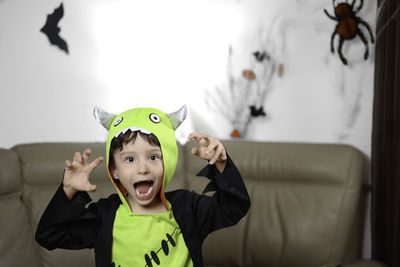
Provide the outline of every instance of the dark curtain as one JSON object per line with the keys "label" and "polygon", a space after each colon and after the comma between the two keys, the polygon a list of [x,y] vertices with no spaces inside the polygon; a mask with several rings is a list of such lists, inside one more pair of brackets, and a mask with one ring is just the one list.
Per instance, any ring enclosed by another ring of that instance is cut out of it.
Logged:
{"label": "dark curtain", "polygon": [[400,265],[400,0],[378,0],[376,36],[375,73],[373,115],[372,144],[371,163],[372,185],[372,257],[395,267]]}

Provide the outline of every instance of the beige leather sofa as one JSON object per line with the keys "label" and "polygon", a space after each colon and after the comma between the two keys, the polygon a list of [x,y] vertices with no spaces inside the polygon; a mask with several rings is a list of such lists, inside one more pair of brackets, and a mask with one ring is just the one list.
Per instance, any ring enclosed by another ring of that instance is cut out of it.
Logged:
{"label": "beige leather sofa", "polygon": [[[384,266],[376,262],[360,259],[364,231],[366,192],[364,184],[367,176],[367,161],[363,154],[350,146],[340,145],[281,143],[266,143],[235,141],[225,141],[226,148],[242,174],[250,195],[252,203],[248,214],[236,226],[213,233],[208,238],[204,246],[204,261],[207,266],[263,266],[267,267],[284,266],[308,267],[319,266],[334,266],[361,267]],[[94,266],[94,258],[92,250],[71,251],[59,249],[48,251],[38,246],[34,239],[34,233],[41,215],[57,187],[62,181],[64,161],[72,157],[74,151],[82,151],[87,147],[92,148],[93,156],[104,155],[105,145],[101,143],[44,143],[19,145],[11,149],[0,149],[0,266],[7,267]],[[201,191],[209,180],[194,176],[204,166],[204,162],[192,156],[190,152],[193,142],[184,146],[179,146],[179,161],[175,177],[170,184],[169,190],[181,187]],[[93,173],[92,180],[99,190],[91,195],[94,200],[113,193],[114,189],[105,173],[105,163]]]}

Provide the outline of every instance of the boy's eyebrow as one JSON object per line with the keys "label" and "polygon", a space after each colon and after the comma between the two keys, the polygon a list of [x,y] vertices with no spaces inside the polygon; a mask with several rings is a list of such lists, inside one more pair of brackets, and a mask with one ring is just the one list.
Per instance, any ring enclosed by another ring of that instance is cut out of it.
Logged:
{"label": "boy's eyebrow", "polygon": [[147,151],[152,152],[157,152],[161,153],[161,149],[159,148],[154,148]]}
{"label": "boy's eyebrow", "polygon": [[[163,154],[162,153],[160,148],[153,148],[146,151],[149,152],[153,153],[155,152]],[[123,151],[125,152],[121,152],[120,155],[121,156],[123,156],[125,154],[131,154],[131,153],[135,154],[135,152],[133,151]]]}

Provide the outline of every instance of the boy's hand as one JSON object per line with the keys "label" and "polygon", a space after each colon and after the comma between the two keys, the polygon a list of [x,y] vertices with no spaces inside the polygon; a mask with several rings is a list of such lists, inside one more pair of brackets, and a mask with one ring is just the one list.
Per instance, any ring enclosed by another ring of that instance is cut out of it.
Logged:
{"label": "boy's hand", "polygon": [[96,185],[92,185],[89,181],[89,177],[92,171],[103,162],[104,158],[103,157],[99,157],[89,164],[88,159],[91,153],[91,149],[87,149],[86,149],[81,156],[81,152],[75,152],[73,162],[66,160],[65,163],[66,167],[64,175],[63,186],[65,192],[69,200],[74,196],[77,191],[83,191],[92,192],[96,190]]}
{"label": "boy's hand", "polygon": [[190,140],[195,139],[199,143],[199,147],[196,147],[192,149],[191,153],[195,155],[204,160],[208,160],[210,165],[215,164],[218,170],[222,173],[225,167],[227,158],[226,151],[222,144],[219,140],[209,136],[208,134],[191,133],[188,138]]}

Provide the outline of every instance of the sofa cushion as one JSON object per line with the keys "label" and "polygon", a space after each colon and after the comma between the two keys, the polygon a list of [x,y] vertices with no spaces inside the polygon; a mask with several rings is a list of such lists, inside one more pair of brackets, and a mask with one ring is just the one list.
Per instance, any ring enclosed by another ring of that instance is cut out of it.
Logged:
{"label": "sofa cushion", "polygon": [[[235,226],[212,233],[206,240],[203,249],[205,266],[335,266],[340,263],[347,263],[359,258],[361,251],[363,224],[362,204],[365,200],[361,191],[367,165],[364,154],[347,145],[294,144],[224,141],[228,152],[241,173],[250,195],[252,203],[248,214]],[[22,261],[16,266],[94,266],[93,254],[91,250],[70,251],[59,249],[51,251],[38,247],[33,240],[33,234],[41,215],[62,179],[65,159],[72,159],[74,151],[83,151],[87,146],[93,150],[92,159],[100,155],[104,156],[105,143],[45,143],[20,145],[9,151],[0,151],[1,166],[0,193],[0,209],[8,212],[15,211],[11,217],[0,217],[0,225],[7,233],[4,240],[11,240],[14,246],[6,246],[7,241],[0,244],[0,267],[10,262]],[[176,173],[167,189],[186,188],[201,193],[209,179],[194,176],[206,163],[189,154],[195,143],[189,142],[185,147],[178,145],[179,159]],[[116,192],[106,174],[104,163],[92,173],[91,181],[97,185],[97,191],[91,195],[94,200]],[[25,251],[25,247],[32,247],[31,251],[24,252],[25,258],[19,256],[20,251]],[[20,232],[25,237],[20,240],[14,238]],[[5,261],[2,255],[11,255]]]}
{"label": "sofa cushion", "polygon": [[[12,149],[17,152],[21,160],[24,191],[23,196],[25,202],[32,220],[32,228],[36,229],[41,216],[43,212],[57,188],[62,183],[65,160],[70,159],[71,161],[76,150],[81,152],[87,147],[92,150],[91,160],[99,156],[104,156],[105,146],[101,143],[79,144],[81,143],[66,143],[50,144],[44,143],[42,144],[29,144],[16,146]],[[71,250],[57,249],[53,251],[40,247],[40,253],[44,267],[49,267],[58,266],[62,267],[73,266],[94,266],[94,255],[93,250],[86,249],[73,251]],[[97,199],[103,195],[112,193],[113,189],[105,171],[105,165],[104,163],[92,172],[91,182],[97,185],[98,189],[95,193],[91,194],[93,199]]]}
{"label": "sofa cushion", "polygon": [[[353,238],[360,241],[363,228],[357,218],[362,218],[360,203],[363,181],[366,177],[366,158],[361,152],[349,146],[343,145],[267,143],[224,141],[228,152],[241,173],[251,197],[251,207],[246,217],[236,226],[213,233],[206,241],[204,247],[204,260],[207,265],[221,265],[266,266],[293,266],[334,266],[345,261],[351,261],[360,256],[360,247],[354,246],[348,251],[351,255],[344,259]],[[192,160],[187,165],[189,174],[200,167],[200,162]],[[204,183],[192,177],[189,183],[200,191]],[[357,221],[358,231],[353,231],[352,224]],[[189,143],[186,148],[189,152],[193,144]],[[226,244],[235,244],[227,247]]]}
{"label": "sofa cushion", "polygon": [[0,172],[0,196],[5,196],[22,192],[22,185],[20,165],[19,160],[17,154],[12,151],[4,149],[0,149],[0,165],[1,163]]}
{"label": "sofa cushion", "polygon": [[14,263],[12,266],[42,266],[38,251],[38,247],[34,240],[34,230],[31,225],[27,210],[22,200],[22,188],[20,164],[17,154],[10,150],[0,149],[0,208],[1,212],[0,221],[1,236],[0,243],[0,266],[11,266],[10,263]]}

